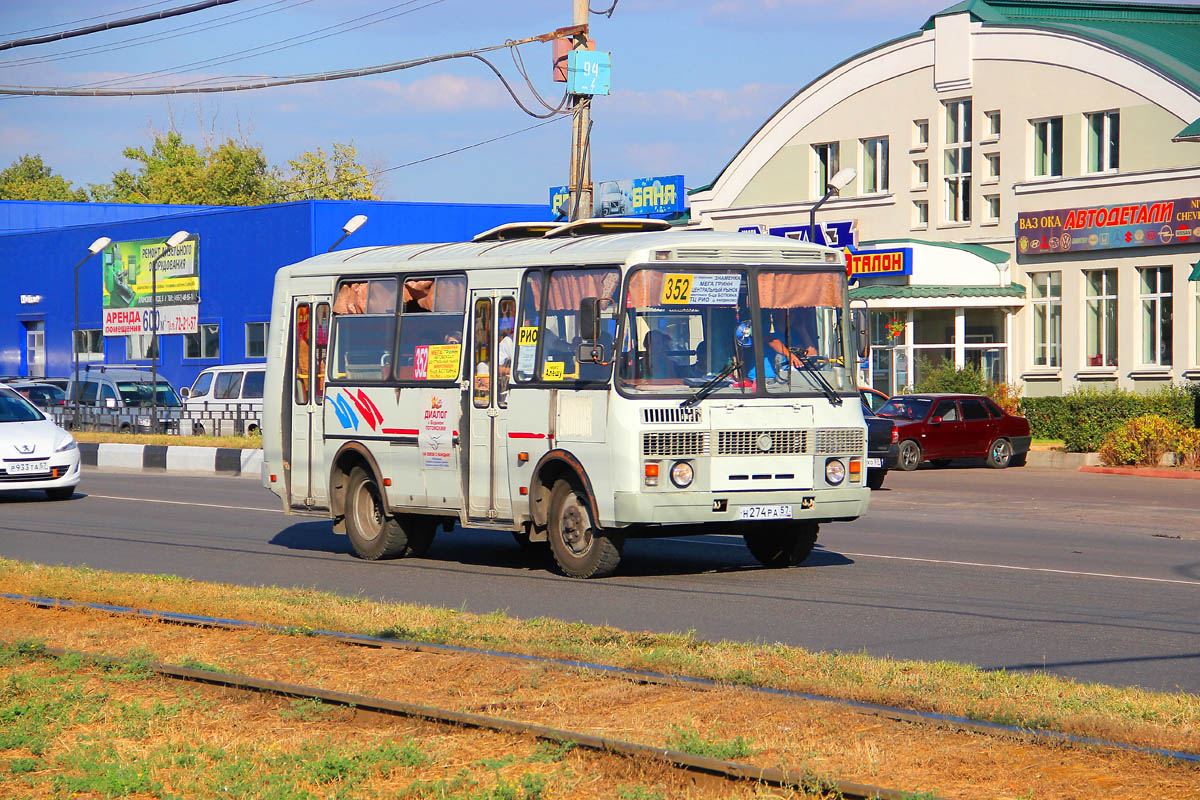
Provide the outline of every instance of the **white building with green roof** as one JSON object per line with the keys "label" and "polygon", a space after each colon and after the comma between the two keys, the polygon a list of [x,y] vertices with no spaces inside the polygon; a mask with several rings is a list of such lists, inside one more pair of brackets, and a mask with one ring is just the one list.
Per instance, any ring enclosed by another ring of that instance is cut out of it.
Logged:
{"label": "white building with green roof", "polygon": [[[690,194],[692,225],[723,230],[749,229],[807,238],[809,221],[835,173],[852,166],[856,176],[814,213],[818,226],[853,250],[860,275],[853,293],[873,309],[873,349],[868,369],[872,384],[889,394],[915,382],[942,359],[978,366],[995,380],[1022,382],[1028,395],[1054,394],[1082,384],[1147,389],[1175,380],[1200,380],[1200,7],[1194,5],[1046,0],[965,0],[931,17],[918,31],[851,57],[809,83],[763,124],[710,185]],[[852,223],[856,241],[844,241]]]}

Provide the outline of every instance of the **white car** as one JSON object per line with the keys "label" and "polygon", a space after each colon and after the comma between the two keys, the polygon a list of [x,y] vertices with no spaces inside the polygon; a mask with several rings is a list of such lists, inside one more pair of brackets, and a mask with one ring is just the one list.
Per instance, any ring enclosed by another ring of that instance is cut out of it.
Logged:
{"label": "white car", "polygon": [[0,492],[27,490],[43,490],[51,500],[65,500],[71,497],[80,480],[80,452],[73,436],[54,422],[23,397],[7,387],[0,386]]}

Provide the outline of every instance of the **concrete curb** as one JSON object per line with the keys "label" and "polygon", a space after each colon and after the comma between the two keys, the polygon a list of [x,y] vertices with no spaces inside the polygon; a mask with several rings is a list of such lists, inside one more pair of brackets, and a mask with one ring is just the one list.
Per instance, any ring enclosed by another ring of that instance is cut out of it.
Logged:
{"label": "concrete curb", "polygon": [[1096,466],[1100,465],[1099,453],[1072,453],[1060,451],[1034,451],[1030,450],[1027,457],[1027,466],[1037,468],[1078,469],[1085,467]]}
{"label": "concrete curb", "polygon": [[1118,467],[1092,466],[1080,466],[1079,471],[1091,473],[1123,475],[1129,475],[1143,477],[1177,479],[1189,479],[1200,480],[1200,472],[1165,469],[1129,467]]}
{"label": "concrete curb", "polygon": [[107,443],[81,443],[79,448],[83,465],[102,469],[111,468],[151,472],[189,472],[257,479],[261,478],[262,450],[187,446],[144,445]]}

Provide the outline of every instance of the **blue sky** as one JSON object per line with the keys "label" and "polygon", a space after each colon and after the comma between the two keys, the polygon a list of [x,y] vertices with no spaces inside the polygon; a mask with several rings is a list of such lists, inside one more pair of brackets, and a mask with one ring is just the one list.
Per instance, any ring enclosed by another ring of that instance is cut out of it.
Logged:
{"label": "blue sky", "polygon": [[[593,14],[590,30],[600,49],[613,52],[613,95],[594,100],[593,179],[682,174],[689,188],[709,183],[759,125],[798,89],[841,60],[879,43],[915,31],[949,0],[620,0],[611,19]],[[53,168],[77,184],[106,181],[127,162],[120,153],[125,146],[149,144],[152,132],[175,127],[193,141],[222,141],[228,134],[261,144],[273,164],[315,147],[352,139],[365,163],[377,168],[395,166],[517,130],[538,122],[522,113],[483,63],[461,60],[352,80],[220,95],[135,98],[0,98],[0,168],[26,152],[40,153]],[[224,76],[281,75],[357,67],[502,43],[571,24],[571,0],[243,0],[207,11],[51,44],[0,52],[0,85],[76,85],[174,68],[183,69],[148,83],[182,83]],[[571,124],[565,119],[502,141],[386,174],[378,188],[385,200],[546,203],[548,186],[566,182]],[[147,0],[47,0],[37,3],[0,2],[0,41],[80,26],[79,19],[115,12],[118,17],[182,5],[186,0],[146,5]],[[311,43],[222,64],[193,64],[305,34],[378,12],[364,21],[393,17]],[[547,97],[561,97],[562,85],[550,81],[550,45],[533,43],[521,50],[538,91]],[[530,97],[505,50],[489,56],[525,98]],[[592,8],[607,8],[611,0],[591,0]],[[185,32],[184,26],[219,26]]]}

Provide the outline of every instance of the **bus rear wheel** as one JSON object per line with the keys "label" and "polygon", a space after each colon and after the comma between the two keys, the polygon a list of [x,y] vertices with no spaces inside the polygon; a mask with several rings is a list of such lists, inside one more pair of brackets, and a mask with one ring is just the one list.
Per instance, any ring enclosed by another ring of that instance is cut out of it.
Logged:
{"label": "bus rear wheel", "polygon": [[355,554],[366,561],[400,557],[405,554],[409,544],[407,532],[400,522],[387,514],[381,493],[373,475],[360,467],[354,467],[350,473],[346,491],[345,504],[346,529]]}
{"label": "bus rear wheel", "polygon": [[765,566],[774,568],[789,567],[801,564],[810,555],[818,536],[819,524],[810,522],[774,523],[764,529],[745,533],[743,537],[752,555]]}
{"label": "bus rear wheel", "polygon": [[580,578],[606,577],[614,572],[620,560],[623,537],[610,535],[597,526],[585,494],[569,481],[560,479],[554,485],[550,495],[547,536],[555,561],[565,575]]}

